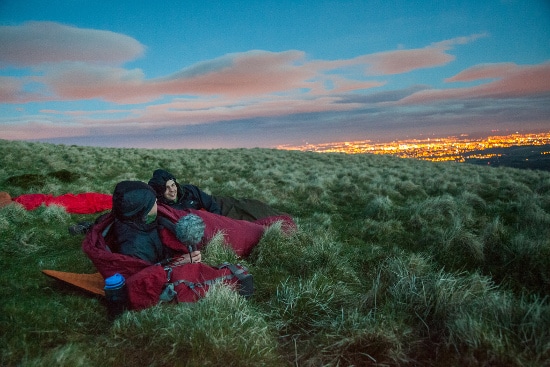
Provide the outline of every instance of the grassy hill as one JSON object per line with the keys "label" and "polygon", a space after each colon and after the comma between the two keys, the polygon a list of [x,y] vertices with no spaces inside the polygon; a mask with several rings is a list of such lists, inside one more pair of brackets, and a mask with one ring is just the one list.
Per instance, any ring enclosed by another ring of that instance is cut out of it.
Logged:
{"label": "grassy hill", "polygon": [[[14,204],[0,209],[1,366],[321,366],[387,366],[544,366],[550,358],[550,172],[499,167],[493,168],[449,162],[437,163],[386,156],[315,153],[261,149],[175,150],[114,149],[0,141],[0,191],[8,191],[12,197],[28,193],[111,192],[118,181],[132,179],[147,181],[156,167],[174,172],[181,182],[190,182],[213,194],[260,199],[295,216],[299,231],[287,238],[275,227],[268,230],[251,256],[243,261],[254,275],[257,293],[247,301],[220,285],[198,303],[159,306],[138,312],[127,312],[114,322],[109,322],[103,301],[62,285],[40,273],[43,268],[88,273],[96,271],[81,250],[82,237],[69,235],[66,227],[80,220],[93,220],[96,215],[72,215],[55,206],[28,211]],[[237,261],[214,238],[203,255],[206,262],[216,264],[222,259]]]}

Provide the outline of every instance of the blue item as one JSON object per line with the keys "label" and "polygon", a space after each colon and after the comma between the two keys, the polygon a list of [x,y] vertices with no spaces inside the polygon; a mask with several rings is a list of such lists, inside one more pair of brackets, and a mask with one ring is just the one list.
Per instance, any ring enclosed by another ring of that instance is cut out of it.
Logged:
{"label": "blue item", "polygon": [[117,273],[112,276],[105,279],[105,290],[119,288],[125,284],[125,279],[121,274]]}
{"label": "blue item", "polygon": [[114,319],[122,313],[127,307],[127,298],[128,298],[126,285],[124,277],[121,274],[117,273],[112,276],[105,279],[105,287],[104,285],[105,296],[107,300],[109,315],[110,319]]}

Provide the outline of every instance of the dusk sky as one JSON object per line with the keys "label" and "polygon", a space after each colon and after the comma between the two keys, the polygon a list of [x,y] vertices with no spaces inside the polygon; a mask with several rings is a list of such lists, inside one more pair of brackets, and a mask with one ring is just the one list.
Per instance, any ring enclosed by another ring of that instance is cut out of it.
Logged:
{"label": "dusk sky", "polygon": [[378,1],[206,1],[0,0],[0,140],[36,140],[55,143],[118,147],[160,148],[199,148],[270,147],[361,140],[384,141],[464,134],[550,131],[550,0]]}

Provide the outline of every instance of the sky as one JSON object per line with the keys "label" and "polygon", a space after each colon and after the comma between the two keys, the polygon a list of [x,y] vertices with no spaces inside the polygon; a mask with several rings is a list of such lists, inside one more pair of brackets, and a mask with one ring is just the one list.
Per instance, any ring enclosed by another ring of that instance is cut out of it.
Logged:
{"label": "sky", "polygon": [[331,1],[319,0],[214,1],[0,0],[0,139],[37,141],[92,146],[148,148],[266,148],[358,140],[385,141],[445,136],[550,131],[550,0]]}

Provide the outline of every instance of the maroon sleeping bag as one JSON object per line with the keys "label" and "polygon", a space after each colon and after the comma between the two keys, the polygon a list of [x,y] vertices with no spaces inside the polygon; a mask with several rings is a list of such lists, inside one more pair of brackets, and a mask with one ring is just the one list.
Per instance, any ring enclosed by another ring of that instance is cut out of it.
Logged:
{"label": "maroon sleeping bag", "polygon": [[[218,268],[202,263],[187,264],[175,266],[153,265],[143,260],[118,253],[113,253],[110,249],[109,243],[113,240],[109,235],[109,229],[114,220],[114,214],[108,213],[99,220],[88,233],[82,244],[82,248],[104,279],[118,273],[124,276],[127,284],[130,309],[141,309],[149,307],[158,303],[168,283],[172,283],[176,292],[175,299],[180,302],[195,302],[208,290],[212,280],[221,280],[230,284],[235,284],[237,280],[232,271],[226,267]],[[252,250],[257,244],[268,226],[282,220],[285,231],[296,227],[291,217],[285,216],[270,217],[254,222],[233,219],[199,210],[178,210],[162,205],[158,205],[158,216],[166,218],[173,224],[186,215],[195,214],[203,220],[205,225],[204,235],[198,247],[204,246],[214,235],[220,231],[224,234],[224,241],[240,256],[248,256]],[[160,230],[161,241],[167,246],[180,253],[187,253],[186,244],[182,244],[171,231],[164,228]]]}

